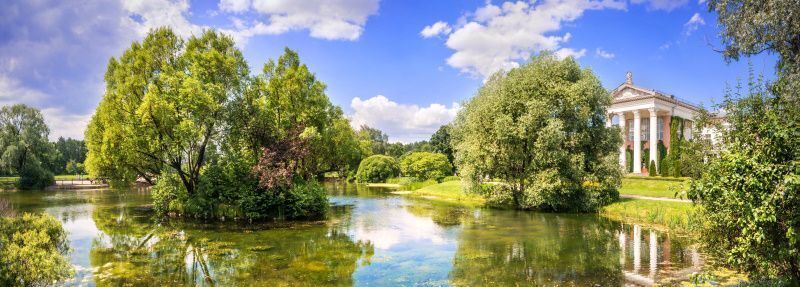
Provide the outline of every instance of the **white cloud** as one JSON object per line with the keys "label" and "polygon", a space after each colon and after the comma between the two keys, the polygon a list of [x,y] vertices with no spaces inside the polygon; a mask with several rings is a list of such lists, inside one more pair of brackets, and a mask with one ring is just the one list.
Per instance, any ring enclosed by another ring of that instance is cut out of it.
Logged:
{"label": "white cloud", "polygon": [[708,0],[698,0],[698,4],[701,5],[705,4],[707,1]]}
{"label": "white cloud", "polygon": [[48,96],[40,91],[28,88],[22,85],[19,80],[0,73],[0,105],[9,105],[21,103],[29,105],[37,104],[42,100]]}
{"label": "white cloud", "polygon": [[704,20],[699,14],[700,13],[695,13],[684,25],[684,34],[687,36],[691,35],[691,34],[699,28],[699,26],[704,25],[706,24]]}
{"label": "white cloud", "polygon": [[415,105],[400,104],[390,100],[382,95],[363,100],[358,97],[352,99],[351,107],[355,112],[349,116],[353,128],[359,128],[362,124],[377,128],[387,133],[392,141],[410,142],[428,139],[439,127],[452,121],[462,106],[454,102],[450,107],[440,104],[431,104],[427,107],[422,107]]}
{"label": "white cloud", "polygon": [[184,37],[192,35],[199,35],[205,27],[191,23],[186,16],[189,12],[189,4],[188,0],[127,0],[122,2],[123,8],[132,15],[138,16],[140,21],[129,19],[136,28],[139,36],[145,36],[151,29],[166,26],[171,27],[175,32]]}
{"label": "white cloud", "polygon": [[439,21],[431,25],[425,27],[419,34],[424,38],[428,38],[433,37],[439,35],[447,35],[452,32],[452,28],[447,23],[442,21]]}
{"label": "white cloud", "polygon": [[576,49],[568,48],[562,48],[554,52],[555,56],[560,59],[564,59],[571,56],[572,57],[576,59],[583,57],[586,53],[586,49],[574,50]]}
{"label": "white cloud", "polygon": [[688,2],[688,0],[632,0],[631,3],[636,4],[647,4],[647,8],[650,10],[656,10],[671,11],[679,7],[686,5]]}
{"label": "white cloud", "polygon": [[[281,0],[253,0],[252,7],[256,12],[267,16],[267,21],[256,21],[250,28],[231,32],[237,40],[246,41],[247,38],[257,35],[269,35],[280,34],[295,30],[309,29],[311,37],[332,40],[357,40],[362,33],[368,17],[377,13],[379,0],[313,0],[303,1]],[[233,9],[226,5],[226,9]],[[236,10],[240,12],[244,10]]]}
{"label": "white cloud", "polygon": [[500,70],[507,70],[518,66],[520,61],[526,60],[534,53],[544,50],[550,50],[561,56],[572,55],[578,57],[585,55],[585,49],[578,50],[560,47],[571,38],[569,33],[558,35],[563,23],[571,22],[581,17],[585,10],[625,9],[625,1],[603,0],[599,1],[585,0],[552,0],[532,3],[520,1],[516,2],[505,2],[499,6],[488,3],[471,14],[462,16],[456,24],[456,29],[447,37],[446,46],[455,51],[446,61],[449,65],[463,72],[485,77]]}
{"label": "white cloud", "polygon": [[250,0],[221,0],[219,4],[220,10],[227,12],[234,12],[234,13],[247,11],[250,8],[251,2]]}
{"label": "white cloud", "polygon": [[50,130],[49,138],[52,140],[56,140],[60,137],[80,139],[83,139],[85,130],[91,118],[92,114],[76,114],[65,111],[63,108],[46,108],[41,110],[44,117],[44,119]]}
{"label": "white cloud", "polygon": [[612,53],[604,50],[603,49],[598,47],[595,52],[596,56],[606,59],[613,59],[615,56],[616,55]]}

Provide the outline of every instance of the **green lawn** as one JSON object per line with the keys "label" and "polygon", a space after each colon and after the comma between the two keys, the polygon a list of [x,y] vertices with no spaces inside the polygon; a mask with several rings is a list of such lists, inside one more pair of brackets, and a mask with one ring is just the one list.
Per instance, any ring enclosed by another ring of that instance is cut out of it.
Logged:
{"label": "green lawn", "polygon": [[690,203],[649,200],[645,199],[621,199],[618,201],[602,208],[600,212],[602,216],[621,221],[636,223],[658,227],[667,228],[674,231],[685,232],[692,232],[700,223],[696,217],[697,207]]}
{"label": "green lawn", "polygon": [[461,181],[447,181],[445,182],[426,186],[419,189],[415,190],[410,193],[411,196],[421,197],[429,199],[460,203],[469,206],[479,206],[483,205],[485,201],[481,196],[473,194],[468,194],[462,190]]}
{"label": "green lawn", "polygon": [[[16,182],[19,178],[20,177],[14,176],[2,176],[4,177],[0,177],[0,183],[12,183]],[[74,175],[56,175],[54,180],[69,180],[76,179],[76,181],[79,177],[80,176]],[[79,178],[86,179],[89,177],[87,175],[83,175]]]}
{"label": "green lawn", "polygon": [[686,179],[676,178],[646,177],[624,177],[619,191],[621,195],[633,195],[666,198],[675,198],[676,191],[682,190],[688,186],[688,182]]}

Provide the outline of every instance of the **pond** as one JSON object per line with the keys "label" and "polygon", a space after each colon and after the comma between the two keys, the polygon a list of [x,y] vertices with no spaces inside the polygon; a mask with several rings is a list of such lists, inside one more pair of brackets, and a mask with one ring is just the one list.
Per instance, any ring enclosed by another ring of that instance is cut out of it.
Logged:
{"label": "pond", "polygon": [[327,184],[332,207],[327,220],[317,222],[252,224],[230,222],[206,224],[177,220],[161,223],[153,221],[149,190],[143,189],[122,191],[106,190],[20,193],[0,193],[0,197],[8,198],[18,211],[47,212],[60,220],[68,232],[72,251],[69,256],[77,271],[75,278],[64,284],[75,286],[253,286],[463,286],[510,285],[611,286],[648,285],[701,270],[704,259],[688,240],[670,234],[608,220],[596,215],[549,214],[461,207],[396,195],[385,189],[343,184]]}

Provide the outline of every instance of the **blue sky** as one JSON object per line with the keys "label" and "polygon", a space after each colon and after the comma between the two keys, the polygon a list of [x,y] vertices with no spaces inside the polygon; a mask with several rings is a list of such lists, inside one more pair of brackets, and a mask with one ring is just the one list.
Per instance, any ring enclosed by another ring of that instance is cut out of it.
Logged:
{"label": "blue sky", "polygon": [[[439,126],[452,120],[463,101],[471,97],[490,73],[511,68],[541,50],[551,50],[562,56],[573,55],[584,67],[591,68],[609,90],[622,83],[626,71],[633,71],[635,84],[673,94],[688,101],[710,105],[714,99],[720,99],[725,85],[747,76],[747,60],[728,64],[714,49],[721,48],[715,16],[707,11],[706,4],[696,0],[666,0],[598,1],[576,0],[518,1],[450,0],[425,1],[409,0],[264,0],[183,1],[177,0],[103,1],[87,0],[78,5],[56,1],[12,1],[0,10],[0,104],[26,103],[42,109],[51,130],[51,138],[66,136],[81,138],[86,124],[103,93],[102,77],[109,58],[119,56],[132,41],[140,40],[152,27],[169,26],[186,37],[211,27],[233,35],[254,71],[259,71],[266,59],[279,57],[285,46],[297,50],[303,60],[328,86],[328,94],[332,101],[343,108],[355,126],[366,124],[380,128],[390,134],[390,140],[408,142],[427,138]],[[749,59],[757,73],[773,75],[775,56],[765,55]]]}

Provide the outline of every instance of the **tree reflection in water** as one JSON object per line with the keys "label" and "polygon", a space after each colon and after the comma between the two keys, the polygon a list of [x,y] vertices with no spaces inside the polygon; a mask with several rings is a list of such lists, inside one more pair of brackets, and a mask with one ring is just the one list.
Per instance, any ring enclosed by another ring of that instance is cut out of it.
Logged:
{"label": "tree reflection in water", "polygon": [[509,213],[494,211],[484,211],[495,213],[506,213],[505,216],[491,215],[478,216],[472,221],[466,223],[459,239],[459,245],[453,269],[450,275],[452,284],[464,286],[507,285],[566,285],[589,286],[596,284],[607,286],[619,286],[623,281],[619,260],[609,254],[618,252],[613,240],[614,224],[609,221],[588,220],[582,216],[545,214],[518,212]]}
{"label": "tree reflection in water", "polygon": [[[149,210],[120,206],[97,207],[92,216],[103,234],[94,241],[90,253],[90,260],[94,269],[94,282],[101,286],[135,285],[140,286],[172,286],[191,285],[214,286],[246,286],[256,284],[263,286],[289,286],[306,285],[333,286],[352,285],[352,274],[359,265],[368,263],[375,250],[370,243],[354,242],[344,232],[324,223],[298,223],[278,228],[264,228],[240,227],[235,224],[214,225],[210,224],[172,223],[156,224],[151,222]],[[339,208],[336,216],[349,216],[345,209]]]}
{"label": "tree reflection in water", "polygon": [[689,246],[688,241],[651,230],[644,231],[638,226],[621,225],[616,222],[588,216],[545,214],[484,210],[473,217],[465,221],[464,228],[460,234],[458,248],[450,276],[452,285],[465,286],[502,285],[569,286],[620,286],[637,285],[648,286],[678,277],[684,277],[699,270],[703,263],[695,248]]}

